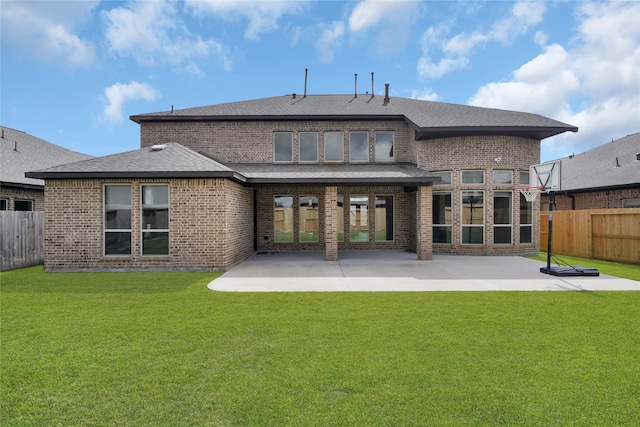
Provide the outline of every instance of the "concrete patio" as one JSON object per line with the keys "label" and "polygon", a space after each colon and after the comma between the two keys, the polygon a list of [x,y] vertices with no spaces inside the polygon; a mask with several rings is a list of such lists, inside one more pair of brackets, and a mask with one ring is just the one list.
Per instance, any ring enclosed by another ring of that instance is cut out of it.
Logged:
{"label": "concrete patio", "polygon": [[539,269],[547,264],[517,256],[475,256],[435,255],[431,261],[418,261],[415,253],[395,252],[339,251],[339,261],[324,261],[324,252],[258,253],[211,282],[208,286],[211,290],[227,292],[327,292],[360,291],[364,292],[387,291],[607,291],[640,291],[640,282],[603,275],[596,277],[558,277],[540,273]]}

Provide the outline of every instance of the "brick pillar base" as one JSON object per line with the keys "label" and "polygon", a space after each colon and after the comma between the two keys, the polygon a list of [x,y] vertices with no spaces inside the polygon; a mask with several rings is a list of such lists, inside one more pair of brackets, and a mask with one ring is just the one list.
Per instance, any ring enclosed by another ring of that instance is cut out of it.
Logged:
{"label": "brick pillar base", "polygon": [[432,186],[419,186],[416,196],[416,241],[418,260],[431,260],[433,254],[432,231]]}
{"label": "brick pillar base", "polygon": [[325,187],[324,204],[324,227],[325,249],[325,257],[326,261],[338,261],[337,221],[337,187],[333,186],[334,187]]}

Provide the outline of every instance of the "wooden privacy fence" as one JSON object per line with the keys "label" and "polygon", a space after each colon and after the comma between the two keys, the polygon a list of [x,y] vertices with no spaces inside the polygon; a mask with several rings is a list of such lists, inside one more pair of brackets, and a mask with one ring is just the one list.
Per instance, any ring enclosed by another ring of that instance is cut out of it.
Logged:
{"label": "wooden privacy fence", "polygon": [[[631,209],[611,209],[560,211],[553,211],[552,248],[552,253],[573,256],[629,263],[640,264],[640,207]],[[542,251],[547,251],[548,233],[548,219],[549,212],[541,212],[540,221],[540,247]]]}
{"label": "wooden privacy fence", "polygon": [[1,258],[0,271],[3,271],[32,266],[44,263],[44,212],[0,211],[0,240]]}

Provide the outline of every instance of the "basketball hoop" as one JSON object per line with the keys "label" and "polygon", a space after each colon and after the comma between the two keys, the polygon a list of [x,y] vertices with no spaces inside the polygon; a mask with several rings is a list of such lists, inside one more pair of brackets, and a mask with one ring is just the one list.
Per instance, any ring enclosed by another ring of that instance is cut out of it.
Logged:
{"label": "basketball hoop", "polygon": [[525,197],[526,201],[530,202],[534,202],[536,199],[539,193],[545,190],[544,187],[532,186],[523,186],[520,190],[521,194]]}

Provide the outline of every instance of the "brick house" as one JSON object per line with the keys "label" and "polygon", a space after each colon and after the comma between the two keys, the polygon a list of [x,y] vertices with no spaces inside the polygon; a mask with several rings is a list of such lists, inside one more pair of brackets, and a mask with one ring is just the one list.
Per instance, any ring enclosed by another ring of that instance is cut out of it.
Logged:
{"label": "brick house", "polygon": [[[638,132],[596,147],[583,153],[560,159],[561,175],[561,191],[555,192],[557,209],[562,210],[607,209],[622,208],[640,208],[640,132]],[[548,210],[548,194],[541,194],[541,209]]]}
{"label": "brick house", "polygon": [[541,139],[578,128],[539,115],[509,111],[391,97],[387,95],[290,95],[133,116],[132,120],[140,125],[141,149],[27,174],[46,181],[46,213],[45,266],[46,270],[119,269],[227,269],[259,251],[324,251],[326,260],[337,260],[340,250],[394,250],[415,252],[418,260],[430,260],[433,253],[475,254],[480,255],[537,253],[539,245],[539,203],[527,203],[518,191],[521,183],[528,183],[529,165],[539,163]]}
{"label": "brick house", "polygon": [[88,159],[93,157],[66,149],[21,131],[5,127],[0,127],[0,210],[33,211],[44,211],[44,180],[25,177],[25,172]]}

